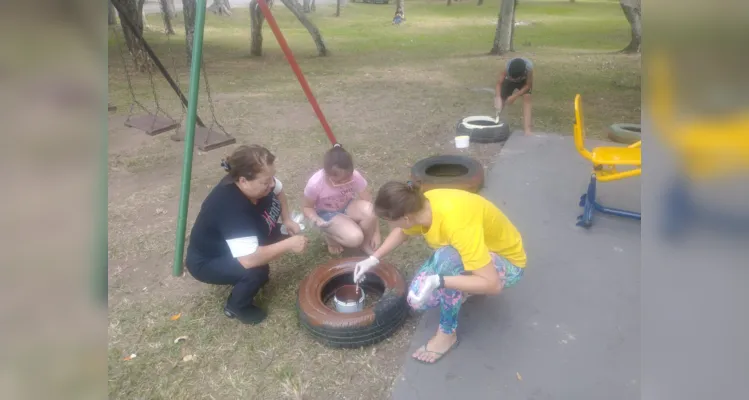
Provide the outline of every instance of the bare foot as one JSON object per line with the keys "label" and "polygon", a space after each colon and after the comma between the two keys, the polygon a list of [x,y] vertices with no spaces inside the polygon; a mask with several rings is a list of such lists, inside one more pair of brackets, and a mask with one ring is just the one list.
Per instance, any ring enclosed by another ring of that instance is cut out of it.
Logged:
{"label": "bare foot", "polygon": [[433,363],[440,359],[444,355],[457,343],[457,335],[454,333],[449,335],[438,330],[437,334],[429,340],[427,344],[418,349],[412,356],[415,359],[427,363]]}
{"label": "bare foot", "polygon": [[334,240],[326,236],[325,241],[327,245],[329,253],[333,255],[338,255],[342,253],[344,249],[341,245]]}
{"label": "bare foot", "polygon": [[333,242],[334,243],[328,243],[328,249],[329,253],[333,255],[337,255],[341,254],[344,250],[342,246],[338,244]]}
{"label": "bare foot", "polygon": [[524,134],[526,135],[524,136],[532,136],[532,132],[529,130],[525,130]]}

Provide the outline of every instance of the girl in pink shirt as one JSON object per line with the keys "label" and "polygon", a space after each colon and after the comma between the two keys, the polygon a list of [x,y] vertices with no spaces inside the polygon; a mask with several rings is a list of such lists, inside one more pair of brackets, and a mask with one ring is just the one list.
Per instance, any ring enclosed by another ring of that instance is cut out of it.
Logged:
{"label": "girl in pink shirt", "polygon": [[304,191],[304,215],[323,231],[329,252],[333,254],[341,254],[343,247],[360,249],[370,255],[379,247],[381,240],[378,221],[373,211],[372,195],[367,189],[367,181],[354,167],[351,155],[338,143],[324,155],[324,168],[314,173],[308,181]]}

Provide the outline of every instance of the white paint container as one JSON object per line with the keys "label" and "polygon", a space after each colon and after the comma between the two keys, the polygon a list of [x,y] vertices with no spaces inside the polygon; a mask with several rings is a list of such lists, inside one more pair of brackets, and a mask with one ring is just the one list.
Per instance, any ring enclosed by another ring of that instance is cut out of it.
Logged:
{"label": "white paint container", "polygon": [[358,294],[356,289],[356,285],[345,285],[336,290],[334,297],[335,310],[341,313],[355,313],[363,310],[364,306],[365,295],[364,290],[360,289]]}
{"label": "white paint container", "polygon": [[455,137],[455,144],[456,148],[461,149],[470,147],[469,146],[470,140],[470,136],[465,135],[463,136],[459,136]]}

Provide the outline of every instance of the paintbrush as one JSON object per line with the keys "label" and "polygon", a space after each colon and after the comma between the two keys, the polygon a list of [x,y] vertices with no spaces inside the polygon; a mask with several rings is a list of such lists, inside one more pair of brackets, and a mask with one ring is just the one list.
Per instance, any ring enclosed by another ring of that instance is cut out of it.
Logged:
{"label": "paintbrush", "polygon": [[495,124],[498,124],[499,122],[499,120],[504,108],[504,105],[503,107],[496,111]]}

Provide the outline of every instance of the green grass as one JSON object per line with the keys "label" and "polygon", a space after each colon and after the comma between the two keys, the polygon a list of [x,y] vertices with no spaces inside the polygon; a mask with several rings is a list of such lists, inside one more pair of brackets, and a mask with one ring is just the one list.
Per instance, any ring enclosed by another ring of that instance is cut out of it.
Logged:
{"label": "green grass", "polygon": [[[356,78],[362,68],[384,70],[404,63],[414,68],[427,67],[463,60],[467,65],[459,68],[444,68],[443,72],[470,85],[492,87],[499,62],[487,58],[465,60],[485,54],[491,46],[498,9],[487,4],[479,8],[472,2],[455,3],[450,8],[439,2],[407,4],[407,22],[401,27],[391,27],[392,7],[354,3],[345,7],[340,18],[332,17],[332,7],[323,6],[309,17],[320,29],[332,55],[324,58],[316,57],[315,48],[306,30],[279,2],[273,11],[308,80],[321,101],[326,93],[321,81],[344,76]],[[616,2],[564,2],[529,1],[519,4],[517,21],[530,21],[534,25],[517,27],[515,38],[515,50],[536,60],[537,125],[540,130],[570,132],[568,118],[571,100],[577,92],[598,100],[588,107],[588,119],[592,131],[601,130],[615,121],[601,119],[609,115],[618,121],[625,117],[630,119],[639,114],[639,58],[607,54],[625,46],[629,38],[628,26]],[[302,93],[270,30],[265,27],[264,58],[249,58],[249,18],[245,9],[237,9],[230,18],[207,15],[204,56],[212,90],[272,94],[273,98],[287,97],[300,98]],[[177,35],[167,40],[159,31],[150,32],[145,36],[173,74],[178,69],[179,80],[186,93],[189,70],[185,64],[183,26],[176,24]],[[115,103],[126,104],[129,97],[116,47],[110,38],[110,95]],[[178,114],[179,104],[158,74],[156,78],[161,100]],[[141,101],[152,101],[147,76],[134,77]],[[160,15],[151,15],[148,22],[154,27],[161,28]],[[206,97],[201,97],[201,115],[207,114]],[[609,102],[618,111],[603,109]],[[598,101],[604,93],[607,98],[602,102]]]}
{"label": "green grass", "polygon": [[[174,242],[183,144],[170,141],[171,132],[152,137],[121,127],[131,99],[114,36],[110,35],[109,101],[120,108],[110,119],[109,253],[110,265],[109,386],[110,398],[271,399],[384,399],[400,368],[415,320],[411,320],[392,339],[368,349],[348,351],[331,350],[314,343],[298,327],[294,304],[298,282],[317,265],[330,258],[316,235],[305,255],[285,257],[272,265],[271,280],[261,295],[261,303],[270,310],[269,319],[258,327],[245,327],[225,318],[220,311],[229,289],[199,284],[190,277],[174,278],[169,275]],[[398,27],[390,25],[395,6],[350,3],[337,19],[332,6],[320,6],[310,17],[320,30],[332,55],[318,58],[311,37],[279,1],[272,9],[337,137],[353,152],[356,164],[375,189],[389,179],[406,179],[411,164],[428,155],[456,152],[451,144],[456,120],[464,116],[493,113],[492,94],[476,89],[493,87],[499,69],[510,56],[489,57],[499,4],[477,7],[473,1],[446,5],[442,2],[406,2],[406,23]],[[565,2],[521,1],[516,20],[532,22],[515,30],[515,54],[532,58],[537,68],[534,92],[534,130],[571,135],[574,94],[582,93],[590,135],[603,137],[607,126],[615,122],[640,122],[640,57],[615,53],[629,42],[629,27],[616,1]],[[242,7],[230,18],[207,15],[204,53],[217,119],[243,143],[262,143],[278,156],[278,171],[295,208],[307,177],[320,165],[322,153],[330,146],[269,28],[264,29],[264,57],[249,57],[249,17]],[[186,92],[188,79],[182,25],[174,26],[178,34],[166,40],[158,14],[152,16],[147,38]],[[195,154],[188,231],[204,196],[222,175],[218,160],[232,148]],[[422,242],[413,241],[388,258],[409,278],[428,253]],[[154,76],[161,106],[177,119],[184,116],[178,101],[162,78]],[[135,91],[146,107],[153,107],[148,75],[131,73]],[[502,145],[472,146],[468,152],[489,167]],[[514,129],[522,127],[520,107],[512,107],[506,115]],[[211,119],[205,91],[199,101],[199,113],[207,123]],[[189,335],[189,340],[174,345],[174,338]],[[169,316],[182,312],[180,320],[170,321]],[[133,352],[139,356],[131,361],[122,359]],[[181,361],[185,355],[196,355],[194,361]]]}

